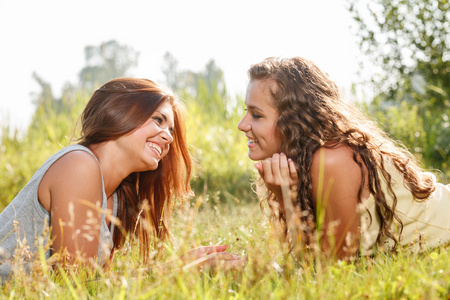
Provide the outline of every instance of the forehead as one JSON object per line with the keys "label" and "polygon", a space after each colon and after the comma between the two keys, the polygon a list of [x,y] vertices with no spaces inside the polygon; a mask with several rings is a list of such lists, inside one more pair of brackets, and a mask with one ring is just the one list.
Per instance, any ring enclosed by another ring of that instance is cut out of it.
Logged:
{"label": "forehead", "polygon": [[155,111],[160,113],[164,115],[167,119],[169,121],[173,123],[174,121],[174,114],[172,105],[168,102],[167,101],[162,103],[156,108],[156,110]]}
{"label": "forehead", "polygon": [[247,107],[252,106],[263,108],[268,106],[272,108],[275,108],[274,100],[272,95],[272,91],[275,87],[275,82],[272,80],[266,79],[264,80],[253,80],[248,84],[246,96],[245,103]]}

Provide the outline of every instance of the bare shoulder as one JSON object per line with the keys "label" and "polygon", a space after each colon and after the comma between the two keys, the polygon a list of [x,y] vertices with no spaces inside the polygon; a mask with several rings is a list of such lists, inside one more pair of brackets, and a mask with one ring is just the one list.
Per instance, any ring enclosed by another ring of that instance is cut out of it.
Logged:
{"label": "bare shoulder", "polygon": [[99,225],[101,222],[101,208],[103,197],[103,193],[100,167],[96,159],[88,152],[75,150],[68,153],[57,160],[51,167],[45,177],[47,177],[48,198],[51,217],[52,236],[54,249],[66,249],[69,254],[73,257],[80,254],[86,257],[95,257],[98,251],[100,230]]}
{"label": "bare shoulder", "polygon": [[[311,171],[313,197],[317,207],[325,212],[323,221],[325,228],[330,225],[334,233],[333,239],[329,239],[324,238],[322,242],[322,247],[336,252],[337,256],[341,258],[348,255],[352,255],[354,250],[347,251],[344,246],[347,245],[346,237],[350,236],[353,237],[352,244],[348,249],[358,249],[359,245],[359,232],[358,230],[360,222],[359,215],[357,208],[361,190],[362,178],[362,173],[360,168],[353,158],[354,154],[352,148],[345,144],[340,144],[330,148],[325,147],[319,148],[313,156]],[[368,189],[364,188],[362,192],[362,198],[366,197]],[[357,160],[361,159],[357,156]]]}
{"label": "bare shoulder", "polygon": [[353,151],[351,147],[345,144],[341,144],[332,148],[320,147],[313,156],[313,159],[311,169],[311,174],[313,185],[318,184],[322,177],[324,181],[332,180],[337,185],[341,185],[341,186],[351,190],[358,190],[361,184],[362,176],[361,169],[353,158]]}
{"label": "bare shoulder", "polygon": [[48,173],[52,174],[54,178],[61,178],[59,179],[67,178],[67,180],[76,179],[76,178],[89,180],[96,177],[100,176],[101,171],[99,165],[97,161],[92,155],[87,152],[83,151],[79,151],[75,150],[77,151],[72,151],[66,154],[59,159],[52,165],[48,171]]}
{"label": "bare shoulder", "polygon": [[363,182],[363,173],[364,175],[364,185],[361,196],[362,199],[366,199],[370,196],[370,192],[368,184],[368,175],[367,168],[362,161],[359,155],[355,158],[360,162],[363,169],[355,162],[354,157],[353,149],[349,146],[344,143],[332,148],[327,148],[323,147],[318,149],[314,154],[310,173],[313,184],[313,190],[316,189],[320,182],[333,182],[333,189],[342,189],[342,192],[346,194],[348,192],[356,196]]}
{"label": "bare shoulder", "polygon": [[51,203],[56,199],[55,195],[62,194],[76,194],[80,195],[93,193],[98,194],[101,190],[101,169],[96,159],[90,154],[88,152],[75,150],[77,151],[72,151],[59,158],[48,170],[44,176],[39,187],[38,194],[39,201],[47,211],[50,211]]}
{"label": "bare shoulder", "polygon": [[314,153],[313,158],[311,170],[313,172],[318,172],[322,166],[328,172],[340,172],[344,170],[350,172],[354,169],[360,172],[359,166],[356,163],[353,158],[354,153],[352,148],[345,144],[340,144],[335,147],[331,148],[323,147],[320,148]]}

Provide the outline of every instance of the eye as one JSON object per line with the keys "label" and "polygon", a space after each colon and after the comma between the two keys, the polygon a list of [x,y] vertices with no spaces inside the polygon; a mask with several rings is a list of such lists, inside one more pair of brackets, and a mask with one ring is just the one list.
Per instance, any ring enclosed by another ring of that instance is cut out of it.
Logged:
{"label": "eye", "polygon": [[[250,112],[250,115],[253,117],[251,118],[257,119],[262,117],[263,116],[259,115],[253,111],[254,112]],[[245,113],[249,113],[248,109],[243,109],[247,112]]]}
{"label": "eye", "polygon": [[160,125],[162,125],[163,121],[164,120],[160,117],[156,116],[152,118]]}

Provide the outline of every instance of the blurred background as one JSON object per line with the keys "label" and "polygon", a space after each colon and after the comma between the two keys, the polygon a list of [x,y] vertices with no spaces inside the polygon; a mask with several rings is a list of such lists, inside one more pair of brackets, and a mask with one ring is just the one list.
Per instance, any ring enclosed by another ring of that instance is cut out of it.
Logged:
{"label": "blurred background", "polygon": [[370,0],[266,1],[180,1],[112,1],[0,0],[0,201],[0,211],[6,206],[45,160],[55,152],[70,143],[78,117],[95,88],[113,78],[123,76],[149,78],[173,90],[189,108],[188,138],[195,161],[195,175],[191,181],[196,193],[216,202],[250,201],[255,198],[249,184],[255,173],[247,155],[246,139],[235,127],[243,114],[243,102],[248,81],[246,71],[250,65],[270,56],[288,57],[301,56],[312,60],[335,80],[350,101],[354,102],[379,122],[380,126],[396,140],[401,141],[422,163],[424,168],[434,171],[442,182],[449,183],[450,124],[450,14],[448,1],[407,0],[399,1]]}

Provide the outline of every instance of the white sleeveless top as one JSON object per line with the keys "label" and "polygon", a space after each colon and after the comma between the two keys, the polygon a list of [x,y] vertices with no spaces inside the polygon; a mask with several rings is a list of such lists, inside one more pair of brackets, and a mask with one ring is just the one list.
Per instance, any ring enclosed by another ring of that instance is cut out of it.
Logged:
{"label": "white sleeveless top", "polygon": [[[399,241],[399,246],[407,247],[412,252],[419,252],[440,246],[450,243],[450,184],[446,185],[436,182],[435,174],[426,173],[434,178],[436,189],[426,200],[415,200],[411,193],[405,185],[402,175],[395,167],[392,163],[386,163],[386,170],[391,174],[393,183],[392,186],[397,198],[397,204],[395,212],[403,224],[403,229],[400,236],[400,226],[397,221],[392,222],[390,230]],[[370,195],[368,199],[363,202],[363,211],[361,215],[361,231],[362,233],[361,244],[362,249],[365,254],[371,254],[376,241],[380,226],[380,222],[376,215],[374,196]],[[381,248],[390,249],[393,247],[393,240],[383,235],[381,242]],[[392,206],[393,196],[388,192],[386,183],[383,179],[382,186],[384,191],[389,205]],[[369,211],[372,218],[371,221],[368,212]]]}
{"label": "white sleeveless top", "polygon": [[[25,186],[5,209],[0,213],[0,277],[4,280],[14,271],[11,266],[11,262],[18,246],[18,241],[26,243],[32,253],[37,253],[39,245],[43,245],[45,250],[49,236],[48,232],[50,225],[50,215],[39,202],[38,197],[38,188],[43,177],[52,164],[64,155],[72,151],[84,151],[90,154],[98,161],[97,159],[89,149],[81,145],[71,145],[61,150],[49,158],[36,172]],[[111,228],[108,228],[105,218],[105,213],[102,213],[99,241],[98,254],[98,262],[103,265],[109,258],[113,245],[112,234],[114,231],[114,226],[111,221]],[[102,211],[105,212],[107,208],[107,197],[104,189],[103,174],[102,177]],[[114,191],[113,198],[113,216],[117,217],[117,195]],[[46,250],[46,258],[48,259],[51,254],[51,250]]]}

